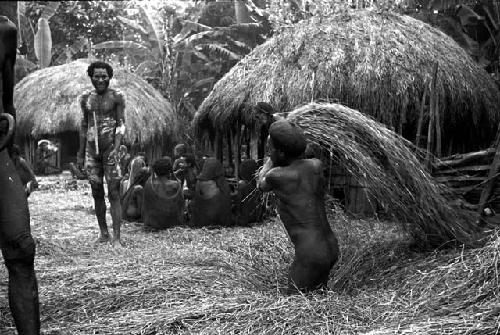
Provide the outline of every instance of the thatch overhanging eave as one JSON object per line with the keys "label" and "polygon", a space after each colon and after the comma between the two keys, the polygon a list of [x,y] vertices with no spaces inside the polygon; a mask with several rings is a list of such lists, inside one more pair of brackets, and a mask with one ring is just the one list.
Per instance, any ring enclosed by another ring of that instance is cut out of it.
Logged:
{"label": "thatch overhanging eave", "polygon": [[[46,68],[35,72],[26,77],[15,86],[14,103],[17,110],[17,133],[22,136],[32,136],[36,137],[48,134],[55,134],[65,131],[78,131],[81,124],[81,111],[78,99],[80,95],[92,89],[92,86],[86,72],[89,62],[85,60],[79,60],[68,64]],[[126,103],[125,110],[126,128],[125,141],[131,143],[138,142],[142,144],[152,143],[164,137],[176,140],[178,131],[178,121],[169,102],[157,91],[144,80],[122,69],[115,69],[110,88],[117,89],[124,94]]]}
{"label": "thatch overhanging eave", "polygon": [[312,101],[337,101],[374,117],[385,124],[395,128],[401,123],[415,129],[423,93],[431,80],[434,60],[438,62],[437,91],[444,137],[456,131],[484,129],[488,136],[495,133],[500,117],[496,107],[500,105],[500,94],[492,79],[449,37],[437,29],[410,17],[387,13],[363,12],[352,12],[348,19],[339,16],[320,22],[316,19],[303,22],[282,32],[255,49],[227,73],[217,84],[199,108],[199,114],[209,119],[214,128],[227,129],[239,118],[244,122],[253,122],[255,115],[250,107],[260,101],[267,102],[280,112],[286,112],[296,107]]}

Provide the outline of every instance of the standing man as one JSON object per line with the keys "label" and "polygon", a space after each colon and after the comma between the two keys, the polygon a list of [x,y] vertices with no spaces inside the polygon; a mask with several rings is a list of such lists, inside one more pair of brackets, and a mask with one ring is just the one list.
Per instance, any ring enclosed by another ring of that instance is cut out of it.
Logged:
{"label": "standing man", "polygon": [[[9,154],[7,149],[2,147],[0,151],[0,247],[9,277],[8,288],[9,304],[12,315],[19,335],[38,335],[40,331],[40,322],[37,278],[34,271],[35,243],[30,231],[30,219],[27,198],[22,183]],[[0,112],[10,113],[12,122],[15,118],[16,112],[13,105],[14,67],[16,58],[17,38],[17,28],[7,17],[0,15],[0,70],[2,81]],[[0,121],[0,143],[10,143],[8,148],[11,152],[12,142],[9,138],[9,126]]]}
{"label": "standing man", "polygon": [[83,115],[80,133],[80,146],[77,162],[80,166],[84,161],[94,200],[96,216],[100,230],[98,242],[103,243],[110,240],[106,219],[105,192],[103,182],[105,177],[108,187],[108,196],[113,227],[113,237],[112,242],[113,246],[121,246],[120,233],[121,220],[120,187],[121,174],[118,153],[122,138],[125,132],[125,121],[124,116],[125,100],[121,93],[113,89],[109,88],[110,80],[113,76],[113,69],[109,64],[99,61],[89,64],[87,72],[95,89],[82,95],[80,99],[80,103]]}

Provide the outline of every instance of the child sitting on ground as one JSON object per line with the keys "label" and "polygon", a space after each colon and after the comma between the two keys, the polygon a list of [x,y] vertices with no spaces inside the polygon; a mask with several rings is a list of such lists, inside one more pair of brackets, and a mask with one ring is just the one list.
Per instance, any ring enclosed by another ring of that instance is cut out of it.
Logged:
{"label": "child sitting on ground", "polygon": [[337,239],[330,226],[326,216],[323,185],[324,181],[322,163],[317,159],[300,159],[306,147],[306,140],[301,130],[285,120],[275,121],[270,127],[268,140],[269,156],[259,174],[258,187],[265,192],[273,191],[278,199],[278,212],[281,219],[295,248],[295,257],[290,269],[289,278],[289,293],[296,290],[305,291],[312,290],[326,286],[329,278],[329,272],[337,261],[340,253]]}
{"label": "child sitting on ground", "polygon": [[207,158],[204,163],[201,173],[199,174],[191,207],[192,226],[230,226],[234,224],[234,218],[231,211],[231,199],[230,188],[224,176],[224,172],[222,164],[215,158]]}
{"label": "child sitting on ground", "polygon": [[141,221],[142,215],[144,186],[149,177],[151,173],[149,167],[141,167],[135,175],[131,185],[125,193],[122,198],[122,218],[126,220],[133,221]]}
{"label": "child sitting on ground", "polygon": [[[131,161],[128,168],[128,173],[122,170],[123,177],[120,183],[120,194],[122,198],[132,184],[138,171],[143,168],[147,166],[146,160],[144,152],[139,152]],[[128,174],[128,178],[124,177]]]}

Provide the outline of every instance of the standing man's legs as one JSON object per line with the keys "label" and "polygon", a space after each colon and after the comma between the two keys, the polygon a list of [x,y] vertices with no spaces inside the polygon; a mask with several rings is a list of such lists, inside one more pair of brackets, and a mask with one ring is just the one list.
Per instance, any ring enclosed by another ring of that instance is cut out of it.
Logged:
{"label": "standing man's legs", "polygon": [[122,217],[122,210],[120,201],[119,188],[119,182],[115,181],[108,181],[108,197],[110,204],[110,210],[113,223],[113,238],[112,242],[114,247],[119,244],[121,245],[120,232]]}
{"label": "standing man's legs", "polygon": [[87,144],[86,151],[85,164],[93,196],[96,216],[100,231],[99,237],[97,242],[102,243],[109,241],[109,234],[106,221],[106,213],[105,194],[103,182],[104,168],[102,165],[102,160],[91,149],[91,145]]}
{"label": "standing man's legs", "polygon": [[114,157],[110,157],[108,152],[106,152],[103,158],[104,166],[104,173],[108,187],[108,197],[110,204],[110,210],[113,223],[113,237],[112,242],[113,246],[117,246],[122,245],[120,231],[121,227],[122,215],[122,211],[120,199],[120,190],[121,174],[118,168],[119,161]]}
{"label": "standing man's legs", "polygon": [[38,289],[34,268],[35,244],[30,232],[30,220],[27,200],[25,192],[14,166],[8,155],[7,150],[2,150],[0,156],[0,244],[9,275],[9,301],[11,312],[19,335],[39,335],[40,323],[39,312]]}
{"label": "standing man's legs", "polygon": [[99,234],[98,242],[103,243],[109,241],[110,236],[108,230],[106,220],[106,214],[105,193],[103,183],[95,181],[90,181],[93,199],[94,199],[95,211],[100,231],[100,236]]}

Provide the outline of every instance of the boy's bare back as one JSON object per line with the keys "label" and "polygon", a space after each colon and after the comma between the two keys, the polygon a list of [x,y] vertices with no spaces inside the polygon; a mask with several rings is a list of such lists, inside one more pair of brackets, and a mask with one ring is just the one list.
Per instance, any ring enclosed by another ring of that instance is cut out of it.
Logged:
{"label": "boy's bare back", "polygon": [[259,174],[259,188],[265,192],[273,191],[278,199],[278,212],[295,248],[295,257],[289,273],[290,284],[289,289],[293,290],[297,289],[305,291],[327,285],[330,270],[337,261],[340,253],[337,240],[327,220],[324,199],[324,184],[323,169],[321,161],[316,159],[299,159],[306,146],[304,137],[301,131],[286,121],[276,121],[270,128],[270,137],[268,141],[269,151],[269,157]]}
{"label": "boy's bare back", "polygon": [[[278,212],[293,244],[300,249],[295,252],[313,261],[318,261],[322,262],[325,257],[331,261],[337,258],[338,250],[338,243],[328,223],[324,203],[324,196],[322,162],[316,159],[302,159],[294,162],[288,166],[272,168],[266,175],[266,181],[271,187],[278,199]],[[324,251],[317,250],[325,247]],[[315,243],[318,248],[314,248]]]}

